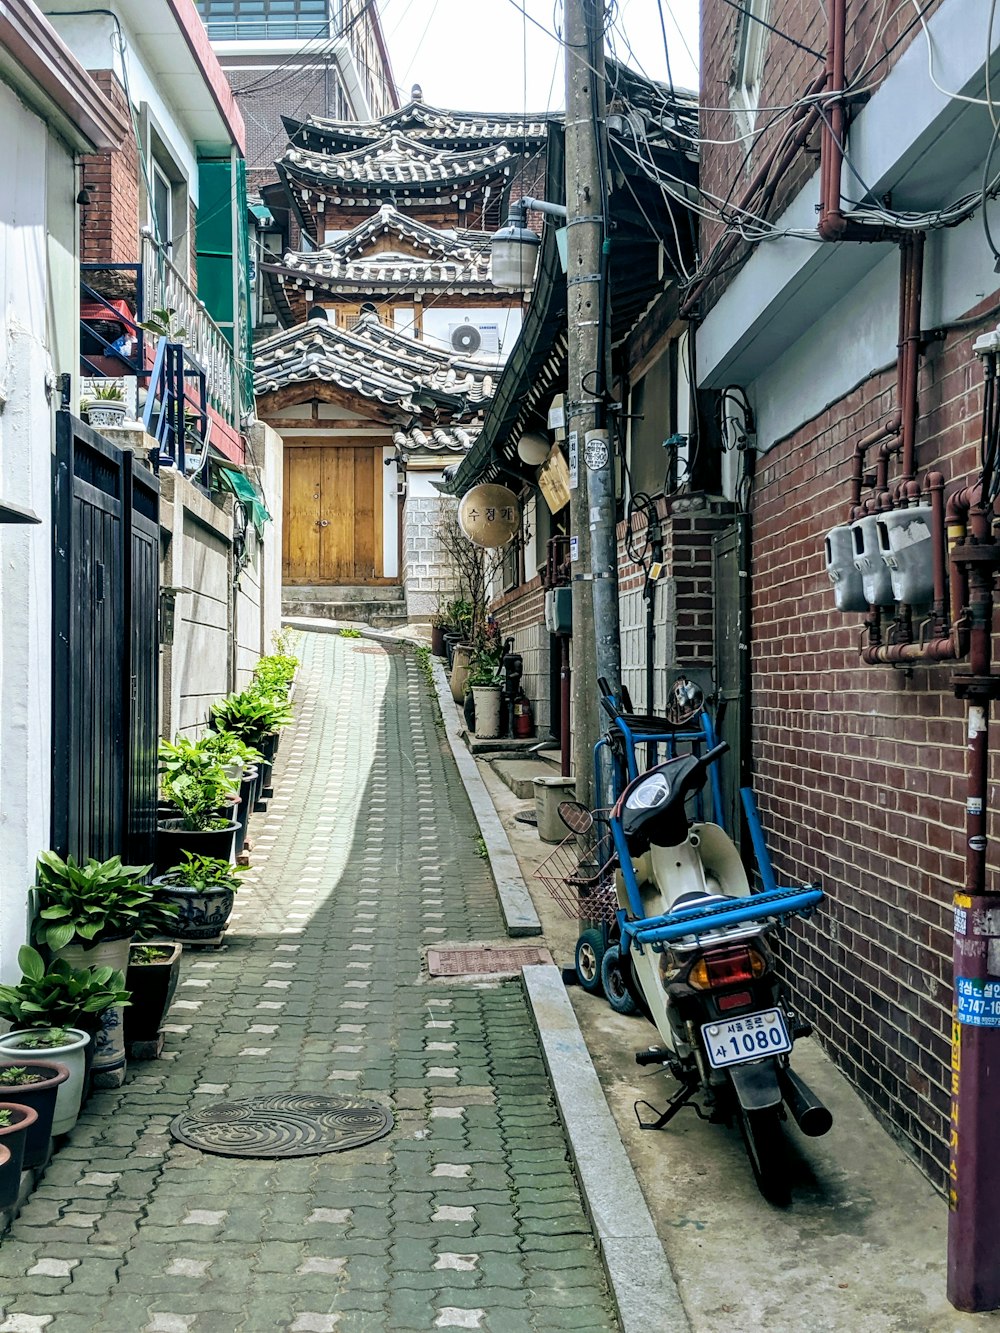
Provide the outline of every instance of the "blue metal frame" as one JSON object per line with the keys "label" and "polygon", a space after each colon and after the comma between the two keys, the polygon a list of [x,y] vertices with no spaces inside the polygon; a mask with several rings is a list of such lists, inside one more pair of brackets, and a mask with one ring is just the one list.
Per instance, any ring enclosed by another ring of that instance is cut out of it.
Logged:
{"label": "blue metal frame", "polygon": [[[144,428],[157,442],[157,464],[164,462],[184,473],[185,463],[186,415],[197,415],[203,441],[208,427],[206,372],[194,360],[183,344],[171,342],[161,337],[158,343],[143,415]],[[191,380],[195,381],[196,391],[193,397],[188,386]]]}
{"label": "blue metal frame", "polygon": [[[713,749],[718,743],[712,718],[706,709],[699,716],[699,730],[672,730],[659,733],[636,733],[628,724],[628,714],[617,713],[612,724],[618,730],[624,742],[625,772],[621,772],[621,764],[616,755],[609,735],[602,736],[595,745],[593,751],[595,805],[601,807],[613,805],[627,785],[639,775],[636,744],[652,745],[652,763],[647,764],[647,770],[658,763],[657,746],[662,743],[667,747],[667,760],[677,757],[679,743],[688,744],[695,755],[701,754],[703,745],[706,749]],[[716,766],[712,765],[709,771],[709,780],[712,799],[712,815],[714,822],[721,822],[723,806],[720,780]],[[611,758],[612,790],[610,794],[605,793],[602,777],[604,766],[602,753],[606,748]],[[703,797],[698,793],[698,820],[705,820]]]}
{"label": "blue metal frame", "polygon": [[[146,376],[144,331],[138,322],[143,310],[143,265],[139,263],[112,263],[94,262],[80,264],[81,274],[108,271],[126,271],[135,273],[136,285],[136,306],[138,313],[134,319],[127,318],[111,304],[108,298],[81,278],[80,287],[82,292],[88,299],[105,307],[111,320],[127,325],[136,337],[136,352],[134,358],[128,358],[93,328],[88,320],[80,319],[81,335],[85,332],[97,339],[104,349],[105,354],[120,361],[125,372],[141,378]],[[106,373],[90,362],[86,354],[81,352],[81,363],[91,375],[104,377]]]}

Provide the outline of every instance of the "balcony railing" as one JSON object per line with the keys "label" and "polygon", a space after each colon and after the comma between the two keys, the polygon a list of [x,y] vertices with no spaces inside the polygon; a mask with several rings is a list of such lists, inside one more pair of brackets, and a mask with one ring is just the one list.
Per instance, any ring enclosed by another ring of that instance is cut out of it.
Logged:
{"label": "balcony railing", "polygon": [[193,290],[156,243],[150,237],[144,237],[142,249],[144,288],[144,319],[154,310],[173,309],[173,327],[185,330],[183,339],[199,369],[204,372],[208,404],[229,424],[238,430],[240,422],[240,398],[236,359],[231,345]]}

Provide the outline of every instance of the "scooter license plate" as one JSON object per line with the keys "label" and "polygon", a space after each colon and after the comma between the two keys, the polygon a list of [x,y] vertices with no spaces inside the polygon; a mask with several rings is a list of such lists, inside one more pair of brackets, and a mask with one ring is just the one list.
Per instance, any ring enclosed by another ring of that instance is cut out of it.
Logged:
{"label": "scooter license plate", "polygon": [[773,1009],[702,1025],[703,1040],[710,1064],[715,1068],[730,1066],[789,1051],[793,1047],[780,1009]]}

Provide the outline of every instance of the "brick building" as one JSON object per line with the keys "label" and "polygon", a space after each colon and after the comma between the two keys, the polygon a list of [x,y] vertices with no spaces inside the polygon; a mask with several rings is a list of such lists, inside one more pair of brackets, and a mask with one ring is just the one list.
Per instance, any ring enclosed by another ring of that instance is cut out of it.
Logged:
{"label": "brick building", "polygon": [[[823,882],[829,896],[813,921],[789,932],[785,958],[820,1040],[937,1185],[947,1182],[951,1090],[952,895],[963,883],[967,843],[965,706],[955,697],[950,657],[963,661],[960,588],[953,612],[926,588],[900,603],[875,557],[882,582],[842,596],[855,610],[837,611],[826,565],[838,542],[864,539],[852,521],[869,514],[872,530],[908,501],[927,517],[927,475],[940,471],[948,497],[979,477],[983,371],[972,344],[996,322],[998,278],[982,221],[984,171],[992,136],[983,59],[996,63],[1000,31],[988,40],[982,6],[958,0],[923,5],[925,29],[908,5],[893,9],[848,1],[843,42],[821,13],[783,0],[738,9],[719,0],[704,0],[702,23],[701,189],[710,215],[701,225],[699,270],[687,285],[681,311],[696,322],[697,386],[722,423],[722,491],[747,517],[752,727],[746,752],[771,849],[784,875]],[[924,576],[944,542],[942,520],[932,518],[922,534]],[[838,98],[836,61],[826,65],[830,42],[843,51],[846,95]],[[855,545],[841,571],[853,586]],[[996,875],[995,843],[989,843],[988,885]]]}

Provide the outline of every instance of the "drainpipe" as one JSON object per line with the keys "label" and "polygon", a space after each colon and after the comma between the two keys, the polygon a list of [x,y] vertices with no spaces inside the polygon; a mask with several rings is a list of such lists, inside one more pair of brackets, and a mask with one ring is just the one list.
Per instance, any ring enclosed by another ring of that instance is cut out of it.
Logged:
{"label": "drainpipe", "polygon": [[[820,212],[817,226],[820,236],[826,241],[836,241],[844,238],[848,225],[841,208],[841,182],[845,120],[843,99],[839,96],[827,103],[828,111],[824,118],[821,133]],[[829,29],[825,83],[828,90],[837,94],[843,94],[845,83],[846,0],[830,0],[829,17]]]}

